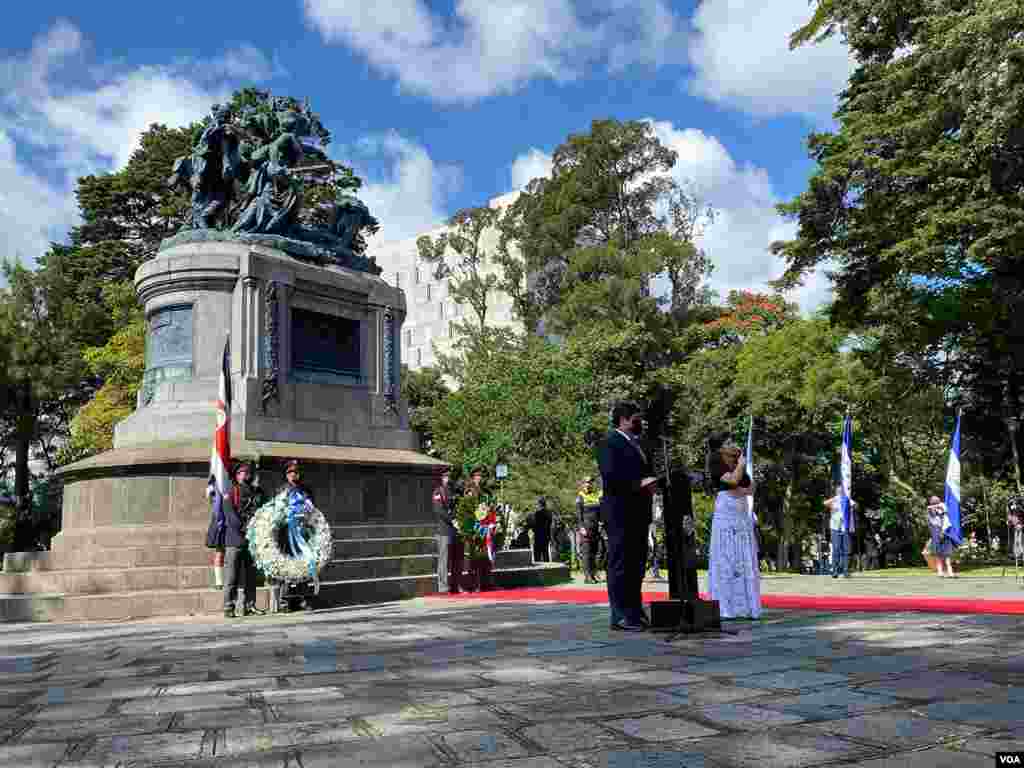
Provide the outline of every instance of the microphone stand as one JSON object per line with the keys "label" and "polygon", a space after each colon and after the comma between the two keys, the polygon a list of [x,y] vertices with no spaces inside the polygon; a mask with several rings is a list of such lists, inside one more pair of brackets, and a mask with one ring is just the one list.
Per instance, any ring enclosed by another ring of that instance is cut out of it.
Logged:
{"label": "microphone stand", "polygon": [[666,642],[672,642],[681,636],[704,632],[737,633],[722,628],[718,601],[700,599],[698,588],[696,545],[690,479],[684,466],[673,471],[671,464],[671,446],[667,437],[660,435],[660,446],[655,450],[656,470],[659,476],[665,531],[667,564],[669,577],[669,600],[651,602],[651,632],[670,632]]}

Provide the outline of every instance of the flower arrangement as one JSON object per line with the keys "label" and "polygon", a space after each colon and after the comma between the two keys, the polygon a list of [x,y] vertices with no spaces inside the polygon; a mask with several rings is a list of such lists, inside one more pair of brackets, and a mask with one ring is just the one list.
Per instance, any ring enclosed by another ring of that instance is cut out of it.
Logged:
{"label": "flower arrangement", "polygon": [[494,560],[493,534],[498,530],[497,509],[487,501],[481,502],[477,497],[466,496],[458,500],[456,508],[457,527],[465,543],[467,557],[471,560],[487,558]]}
{"label": "flower arrangement", "polygon": [[[300,491],[286,488],[258,509],[247,529],[247,540],[256,565],[268,578],[291,583],[313,582],[319,592],[319,572],[331,559],[333,552],[333,539],[329,525],[324,515],[312,505],[307,496]],[[278,542],[282,530],[287,532],[290,549],[298,551],[299,557],[282,550]]]}

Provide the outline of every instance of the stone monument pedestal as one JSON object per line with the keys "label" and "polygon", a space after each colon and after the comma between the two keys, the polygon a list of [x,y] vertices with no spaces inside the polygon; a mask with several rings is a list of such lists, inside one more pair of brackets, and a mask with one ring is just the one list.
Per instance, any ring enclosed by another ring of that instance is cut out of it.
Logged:
{"label": "stone monument pedestal", "polygon": [[[230,333],[230,367],[233,391],[232,456],[256,462],[258,482],[271,493],[283,482],[283,461],[296,458],[303,464],[303,478],[334,529],[336,559],[322,572],[321,605],[366,602],[432,593],[436,587],[436,528],[431,503],[432,481],[444,464],[416,451],[399,388],[399,340],[405,305],[403,293],[369,272],[304,263],[272,248],[224,241],[177,244],[137,270],[136,287],[148,321],[145,381],[134,413],[115,427],[114,449],[64,468],[63,526],[47,554],[33,558],[7,554],[0,582],[0,619],[118,619],[220,612],[223,592],[212,589],[211,551],[204,546],[211,510],[206,494],[224,342]],[[258,600],[266,607],[265,589]]]}

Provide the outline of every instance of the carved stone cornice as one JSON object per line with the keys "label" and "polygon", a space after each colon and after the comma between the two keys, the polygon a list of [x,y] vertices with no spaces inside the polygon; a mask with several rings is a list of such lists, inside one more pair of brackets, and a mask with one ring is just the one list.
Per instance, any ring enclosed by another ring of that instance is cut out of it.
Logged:
{"label": "carved stone cornice", "polygon": [[154,299],[165,294],[192,291],[232,291],[239,276],[239,267],[237,257],[211,257],[197,263],[190,259],[157,259],[143,264],[136,273],[135,286],[138,299],[144,306]]}

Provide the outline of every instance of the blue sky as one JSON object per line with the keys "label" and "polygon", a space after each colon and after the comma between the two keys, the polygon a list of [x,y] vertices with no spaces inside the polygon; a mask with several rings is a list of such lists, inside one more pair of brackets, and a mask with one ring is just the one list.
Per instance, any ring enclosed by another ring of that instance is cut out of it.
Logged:
{"label": "blue sky", "polygon": [[[458,2],[314,0],[255,3],[177,1],[172,4],[38,0],[9,7],[0,34],[0,233],[6,253],[29,263],[75,222],[73,182],[81,174],[114,170],[127,160],[141,131],[152,121],[178,125],[203,116],[213,102],[246,84],[309,99],[334,135],[332,156],[351,164],[367,182],[362,195],[382,223],[381,240],[403,239],[432,227],[457,210],[510,191],[549,169],[550,153],[573,132],[585,132],[594,118],[651,119],[660,138],[681,154],[674,173],[721,212],[703,238],[715,266],[714,287],[760,289],[783,268],[766,250],[768,243],[793,232],[774,212],[773,205],[802,191],[811,168],[804,146],[808,131],[830,127],[836,97],[850,71],[849,55],[840,42],[789,52],[785,37],[812,12],[806,0],[713,0],[701,4],[648,0],[606,0],[596,5],[565,0],[462,0]],[[828,296],[828,281],[819,274],[793,296],[808,310]]]}

